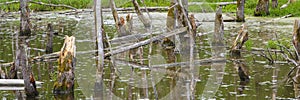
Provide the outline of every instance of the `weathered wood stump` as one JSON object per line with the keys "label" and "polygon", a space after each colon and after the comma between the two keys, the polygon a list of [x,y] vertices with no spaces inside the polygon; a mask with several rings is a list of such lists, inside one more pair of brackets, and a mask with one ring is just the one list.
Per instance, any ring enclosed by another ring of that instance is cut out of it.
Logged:
{"label": "weathered wood stump", "polygon": [[75,79],[74,70],[76,62],[75,53],[76,55],[75,37],[71,36],[72,37],[66,36],[65,35],[65,40],[60,52],[61,52],[58,61],[58,71],[57,80],[54,84],[54,88],[53,92],[57,94],[61,94],[73,92],[74,88],[74,77]]}
{"label": "weathered wood stump", "polygon": [[259,0],[254,13],[254,16],[256,16],[269,15],[269,0]]}
{"label": "weathered wood stump", "polygon": [[243,45],[248,39],[248,32],[246,28],[246,26],[247,25],[243,24],[241,30],[239,31],[237,36],[231,48],[230,52],[231,56],[235,57],[239,57],[241,56],[240,51]]}
{"label": "weathered wood stump", "polygon": [[46,52],[47,54],[52,53],[53,53],[53,38],[54,34],[52,25],[49,23],[47,26],[48,31],[47,34],[47,39]]}
{"label": "weathered wood stump", "polygon": [[244,14],[244,10],[245,0],[237,0],[237,10],[236,14],[237,16],[237,20],[236,21],[240,22],[244,22],[245,21]]}
{"label": "weathered wood stump", "polygon": [[222,14],[222,6],[219,6],[217,9],[215,17],[215,24],[214,33],[213,37],[214,35],[214,40],[212,42],[213,45],[216,46],[220,46],[219,44],[221,43],[223,47],[223,44],[222,44],[224,41],[224,26]]}
{"label": "weathered wood stump", "polygon": [[28,6],[28,1],[30,0],[20,0],[20,8],[21,12],[20,25],[20,35],[23,36],[27,36],[31,34],[31,31],[30,26],[31,28],[30,20],[30,16],[29,18],[30,14],[30,10]]}

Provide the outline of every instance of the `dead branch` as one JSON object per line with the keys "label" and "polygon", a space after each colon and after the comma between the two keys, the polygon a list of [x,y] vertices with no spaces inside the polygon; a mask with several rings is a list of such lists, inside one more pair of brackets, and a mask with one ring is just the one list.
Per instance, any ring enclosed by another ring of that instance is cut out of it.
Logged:
{"label": "dead branch", "polygon": [[[149,12],[160,11],[168,11],[169,7],[147,7],[147,9]],[[116,8],[116,11],[124,11],[122,12],[128,11],[126,12],[130,11],[134,11],[135,8],[133,7],[129,7],[127,8]],[[103,12],[112,12],[112,10],[110,9],[102,9]],[[144,8],[140,8],[140,10],[144,12],[145,11],[147,10]]]}
{"label": "dead branch", "polygon": [[15,0],[17,1],[12,1],[1,3],[0,2],[0,6],[5,5],[14,4],[19,3],[19,0]]}
{"label": "dead branch", "polygon": [[[38,1],[29,0],[29,3],[34,3],[35,4],[47,6],[56,7],[63,7],[71,9],[76,10],[77,8],[67,5],[61,4],[55,5],[57,4],[51,4]],[[0,7],[2,5],[6,5],[20,3],[19,0],[14,0],[16,1],[12,1],[1,3],[0,2]]]}
{"label": "dead branch", "polygon": [[142,23],[143,23],[146,28],[150,28],[151,26],[150,19],[149,19],[145,17],[140,9],[139,5],[137,1],[138,0],[132,0],[132,2],[134,6],[136,13],[138,16],[138,17]]}
{"label": "dead branch", "polygon": [[119,50],[114,50],[109,52],[105,54],[105,57],[107,57],[117,54],[127,51],[131,49],[136,48],[141,46],[146,45],[152,42],[160,40],[164,38],[168,37],[181,33],[185,32],[187,30],[185,26],[184,28],[182,28],[175,30],[174,31],[162,34],[159,35],[149,39],[135,43],[135,44],[121,48],[117,49]]}
{"label": "dead branch", "polygon": [[116,28],[119,32],[120,33],[119,27],[120,25],[120,20],[117,12],[116,7],[114,0],[110,0],[110,5],[111,11],[113,15],[115,23]]}

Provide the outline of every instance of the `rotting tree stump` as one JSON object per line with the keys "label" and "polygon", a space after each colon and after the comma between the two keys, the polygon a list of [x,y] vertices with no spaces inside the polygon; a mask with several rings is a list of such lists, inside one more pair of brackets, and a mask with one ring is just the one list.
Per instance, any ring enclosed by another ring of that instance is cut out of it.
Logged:
{"label": "rotting tree stump", "polygon": [[255,10],[254,12],[254,16],[270,15],[268,14],[270,14],[269,11],[269,0],[259,0]]}
{"label": "rotting tree stump", "polygon": [[213,37],[214,35],[214,41],[213,39],[212,43],[214,46],[218,46],[222,45],[223,47],[224,37],[224,26],[222,14],[222,6],[219,6],[217,9],[215,17],[215,24],[214,33]]}
{"label": "rotting tree stump", "polygon": [[231,56],[235,57],[239,57],[241,56],[240,51],[243,45],[248,39],[248,32],[246,28],[246,26],[244,23],[242,26],[242,29],[239,31],[237,36],[231,48],[230,52]]}
{"label": "rotting tree stump", "polygon": [[58,73],[56,82],[54,84],[54,88],[53,93],[58,94],[64,94],[68,93],[73,92],[74,88],[74,77],[75,79],[74,71],[76,62],[75,53],[76,55],[75,37],[71,36],[72,37],[66,36],[65,35],[65,40],[60,52],[61,52],[58,61]]}
{"label": "rotting tree stump", "polygon": [[244,14],[244,10],[245,0],[237,0],[237,13],[236,11],[237,20],[235,21],[240,22],[244,22],[245,20]]}

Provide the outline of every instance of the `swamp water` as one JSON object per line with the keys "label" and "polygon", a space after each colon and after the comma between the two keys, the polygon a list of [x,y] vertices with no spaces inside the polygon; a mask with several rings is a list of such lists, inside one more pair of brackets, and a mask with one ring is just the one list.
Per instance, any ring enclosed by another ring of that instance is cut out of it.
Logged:
{"label": "swamp water", "polygon": [[[166,100],[187,99],[194,97],[197,99],[213,98],[220,99],[247,99],[251,100],[256,99],[270,99],[275,96],[277,99],[286,98],[294,98],[294,91],[291,83],[286,83],[285,79],[289,71],[294,66],[288,63],[278,56],[275,64],[269,65],[268,61],[262,57],[245,50],[242,53],[242,59],[235,64],[233,58],[229,58],[229,49],[242,23],[230,22],[224,23],[225,29],[225,46],[221,47],[217,47],[211,46],[212,34],[214,27],[214,22],[201,22],[202,25],[198,28],[198,33],[211,33],[206,35],[196,37],[196,42],[194,54],[195,61],[218,59],[225,59],[225,61],[206,63],[195,63],[195,67],[191,71],[187,66],[178,64],[170,67],[162,64],[189,61],[185,56],[189,57],[185,51],[170,53],[171,51],[161,49],[160,44],[153,43],[153,50],[151,56],[148,57],[148,46],[143,47],[144,54],[142,59],[136,59],[138,63],[129,61],[127,54],[119,54],[113,57],[113,61],[105,61],[105,67],[101,70],[97,70],[96,58],[94,53],[95,43],[93,40],[94,25],[93,12],[87,11],[73,15],[72,13],[52,12],[34,13],[30,16],[33,27],[33,34],[30,38],[30,42],[29,46],[30,57],[33,57],[45,54],[45,50],[47,41],[47,24],[51,23],[53,27],[59,34],[54,36],[53,49],[54,52],[59,51],[64,41],[64,35],[72,35],[76,37],[77,61],[75,71],[76,79],[74,96],[57,96],[52,94],[53,84],[56,78],[57,62],[39,62],[31,63],[36,80],[45,82],[38,90],[40,94],[38,99],[98,99],[109,99],[113,100],[120,99],[143,99],[148,98],[153,99],[157,98]],[[247,17],[247,22],[249,34],[249,40],[253,41],[252,47],[265,48],[269,40],[275,40],[275,33],[277,33],[279,40],[289,43],[290,39],[291,41],[294,18],[283,19],[272,21],[274,19],[268,18],[255,18]],[[12,62],[14,58],[16,35],[19,28],[19,23],[18,14],[9,14],[1,17],[0,22],[0,63]],[[166,13],[161,13],[155,12],[151,13],[153,26],[152,32],[156,34],[165,33]],[[114,26],[114,22],[111,13],[104,12],[103,17],[106,31],[110,39],[117,35]],[[0,90],[0,97],[3,99],[14,99],[21,98],[25,95],[20,91],[14,91]],[[142,24],[137,18],[136,14],[132,13],[134,24],[133,33],[147,33]],[[214,14],[210,13],[194,14],[199,21],[206,20],[214,20]],[[248,72],[250,81],[241,80],[239,71],[241,69]],[[191,92],[190,87],[191,80],[196,81],[194,92]],[[1,67],[3,71],[8,71],[10,67]],[[149,58],[153,67],[147,67]],[[124,17],[128,14],[124,13],[119,15]],[[220,55],[215,58],[215,54]],[[243,67],[235,67],[238,65]],[[258,55],[261,52],[257,51]],[[116,46],[116,44],[111,45]]]}

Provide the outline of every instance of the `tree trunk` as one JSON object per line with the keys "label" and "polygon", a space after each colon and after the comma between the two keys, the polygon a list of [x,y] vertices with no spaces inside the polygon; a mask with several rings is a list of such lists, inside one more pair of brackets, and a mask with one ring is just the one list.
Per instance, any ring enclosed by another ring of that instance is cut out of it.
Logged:
{"label": "tree trunk", "polygon": [[259,0],[254,13],[254,16],[256,16],[269,15],[269,0]]}
{"label": "tree trunk", "polygon": [[30,27],[31,29],[30,22],[30,18],[29,20],[30,12],[28,6],[28,0],[20,0],[20,6],[21,14],[20,23],[21,21],[20,26],[20,35],[23,36],[27,36],[31,34],[31,30]]}
{"label": "tree trunk", "polygon": [[47,38],[46,52],[47,54],[52,53],[53,53],[53,36],[54,34],[52,25],[49,23],[47,27],[48,27]]}
{"label": "tree trunk", "polygon": [[244,22],[245,21],[244,14],[244,10],[245,0],[237,0],[237,13],[236,11],[237,15],[236,13],[237,17],[237,21],[240,22]]}
{"label": "tree trunk", "polygon": [[76,38],[72,36],[70,37],[66,36],[65,39],[65,40],[60,52],[60,56],[58,60],[58,71],[57,80],[54,84],[54,88],[53,92],[57,94],[59,94],[70,93],[74,91],[74,79],[75,77],[74,72],[76,64],[76,60],[75,56],[76,52],[75,39]]}
{"label": "tree trunk", "polygon": [[272,0],[272,8],[277,8],[278,6],[278,0]]}
{"label": "tree trunk", "polygon": [[215,46],[219,46],[219,44],[222,44],[223,46],[224,38],[224,27],[222,15],[222,7],[220,6],[217,10],[215,17],[215,25],[214,32],[214,36],[212,44]]}
{"label": "tree trunk", "polygon": [[[299,20],[295,20],[294,27],[293,36],[293,40],[292,40],[294,47],[296,50],[296,52],[298,60],[299,60],[300,46],[300,22]],[[297,70],[296,73],[296,74],[293,78],[294,81],[293,81],[295,93],[295,97],[298,98],[299,98],[300,92],[300,69],[299,67],[295,70]]]}
{"label": "tree trunk", "polygon": [[147,29],[151,27],[150,19],[149,19],[145,17],[140,9],[140,7],[137,1],[138,0],[132,0],[132,2],[134,6],[136,12],[138,16],[138,17],[143,24],[144,24],[145,28],[147,28]]}
{"label": "tree trunk", "polygon": [[17,55],[17,59],[16,59],[18,63],[17,68],[22,68],[22,76],[24,80],[25,90],[25,94],[26,92],[27,97],[34,97],[38,95],[38,91],[36,89],[35,80],[32,72],[31,65],[30,67],[27,53],[28,48],[27,47],[29,43],[28,43],[26,39],[28,37],[26,36],[22,36],[24,37],[19,37],[19,47],[17,51],[18,52],[20,53],[16,53]]}
{"label": "tree trunk", "polygon": [[294,25],[293,36],[293,40],[292,41],[297,53],[297,57],[299,60],[300,52],[300,21],[299,20],[295,20]]}

